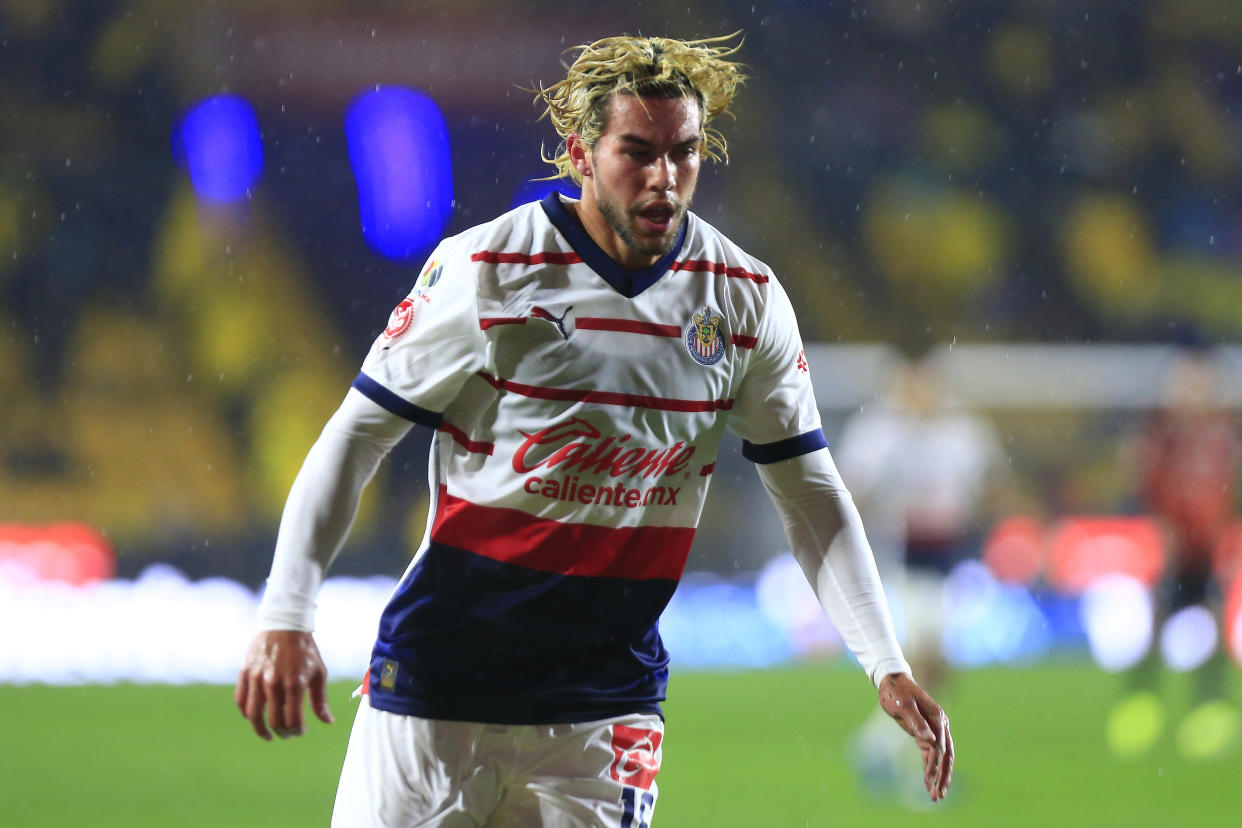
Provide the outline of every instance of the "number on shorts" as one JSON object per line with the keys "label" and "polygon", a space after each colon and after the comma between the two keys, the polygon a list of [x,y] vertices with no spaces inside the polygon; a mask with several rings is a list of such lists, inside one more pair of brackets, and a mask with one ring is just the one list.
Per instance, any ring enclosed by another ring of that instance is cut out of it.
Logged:
{"label": "number on shorts", "polygon": [[[654,797],[650,791],[639,791],[632,787],[625,787],[622,792],[623,812],[619,828],[649,828],[648,821],[654,808]],[[641,798],[635,798],[641,792]]]}

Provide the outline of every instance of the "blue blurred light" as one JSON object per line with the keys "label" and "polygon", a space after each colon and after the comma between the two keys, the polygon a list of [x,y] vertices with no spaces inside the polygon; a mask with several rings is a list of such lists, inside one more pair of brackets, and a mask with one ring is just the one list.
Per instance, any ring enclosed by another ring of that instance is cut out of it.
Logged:
{"label": "blue blurred light", "polygon": [[380,255],[397,260],[408,260],[424,254],[440,239],[451,212],[453,196],[449,138],[446,124],[434,100],[420,92],[398,86],[373,90],[356,98],[346,114],[345,127],[350,159],[358,189],[360,219],[364,238]]}
{"label": "blue blurred light", "polygon": [[676,668],[759,668],[785,663],[795,655],[789,636],[766,618],[759,607],[753,584],[748,582],[724,582],[710,575],[688,573],[660,619],[659,630]]}
{"label": "blue blurred light", "polygon": [[[541,180],[536,177],[532,177],[521,185],[516,192],[511,204],[511,208],[527,203],[540,200],[550,192],[555,191],[573,199],[581,198],[581,189],[569,179],[561,178],[549,180]],[[546,175],[548,171],[545,171],[536,175]]]}
{"label": "blue blurred light", "polygon": [[237,201],[246,196],[262,172],[264,160],[262,144],[257,117],[249,102],[239,96],[219,95],[204,99],[185,114],[174,136],[174,155],[187,167],[195,192],[203,201],[226,204]]}
{"label": "blue blurred light", "polygon": [[944,602],[946,610],[943,643],[947,660],[957,667],[975,667],[995,663],[1005,664],[1032,660],[1045,654],[1053,642],[1047,619],[1024,586],[997,581],[982,563],[971,560],[960,563],[946,579]]}

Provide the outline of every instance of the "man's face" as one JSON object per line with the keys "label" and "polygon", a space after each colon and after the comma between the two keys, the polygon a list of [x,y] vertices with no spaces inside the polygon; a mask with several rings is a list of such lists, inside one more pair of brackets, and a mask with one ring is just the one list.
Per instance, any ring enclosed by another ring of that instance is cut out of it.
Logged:
{"label": "man's face", "polygon": [[615,94],[610,101],[607,127],[587,156],[590,172],[588,187],[593,188],[593,201],[611,233],[611,244],[600,245],[622,265],[635,269],[647,266],[669,251],[676,240],[679,228],[692,199],[700,166],[701,114],[698,102],[692,97],[660,98]]}

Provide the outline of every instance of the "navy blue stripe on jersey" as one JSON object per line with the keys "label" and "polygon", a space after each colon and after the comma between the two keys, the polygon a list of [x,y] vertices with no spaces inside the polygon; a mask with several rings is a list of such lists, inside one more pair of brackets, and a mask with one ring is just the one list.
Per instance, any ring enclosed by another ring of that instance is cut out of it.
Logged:
{"label": "navy blue stripe on jersey", "polygon": [[417,424],[436,429],[442,424],[443,414],[424,409],[404,399],[361,371],[350,385],[377,404],[394,414]]}
{"label": "navy blue stripe on jersey", "polygon": [[372,706],[392,712],[429,718],[509,724],[530,724],[584,721],[642,712],[659,713],[667,683],[669,658],[658,633],[657,620],[676,588],[677,580],[570,576],[548,573],[498,561],[433,542],[410,570],[383,613],[370,668],[369,689]]}
{"label": "navy blue stripe on jersey", "polygon": [[817,429],[791,438],[771,443],[755,444],[743,440],[742,453],[745,458],[759,464],[770,464],[806,454],[823,448],[827,448],[829,444],[821,429]]}
{"label": "navy blue stripe on jersey", "polygon": [[604,279],[619,293],[628,298],[634,298],[653,284],[669,270],[680,254],[685,237],[688,219],[683,218],[676,240],[670,251],[649,267],[635,272],[626,270],[599,247],[587,232],[569,212],[554,190],[541,201],[541,205],[548,218],[592,270]]}

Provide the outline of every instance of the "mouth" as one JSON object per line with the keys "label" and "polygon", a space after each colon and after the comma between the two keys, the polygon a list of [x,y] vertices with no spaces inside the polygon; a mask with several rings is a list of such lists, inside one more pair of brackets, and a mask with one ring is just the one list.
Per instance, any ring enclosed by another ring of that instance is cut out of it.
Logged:
{"label": "mouth", "polygon": [[678,212],[673,204],[665,202],[646,206],[635,214],[641,228],[651,233],[663,234],[669,231]]}

